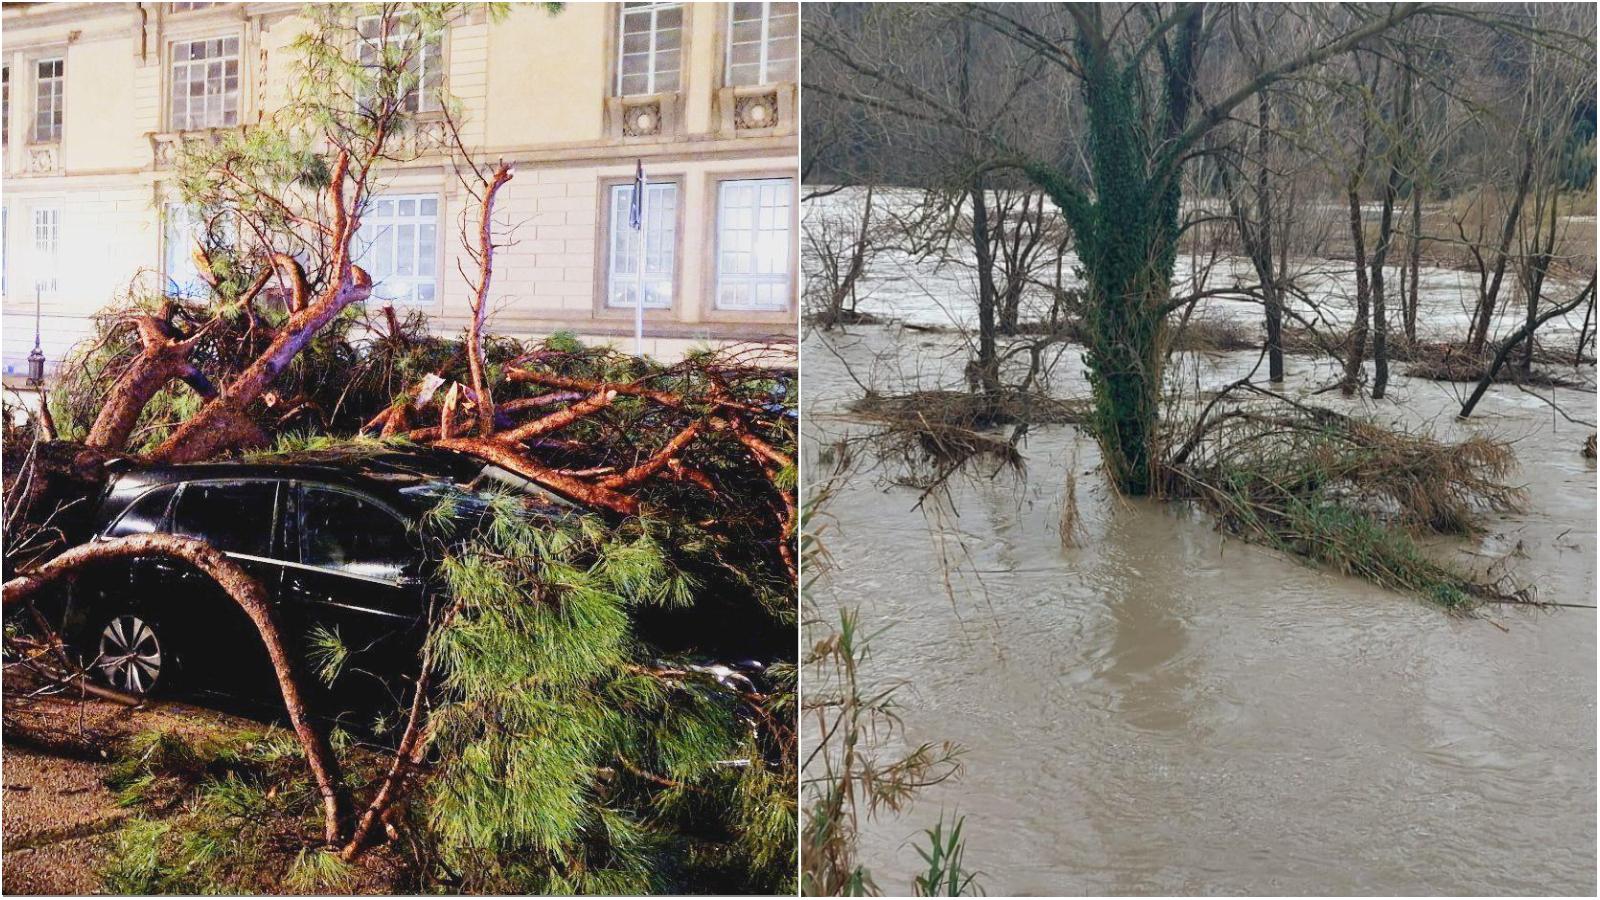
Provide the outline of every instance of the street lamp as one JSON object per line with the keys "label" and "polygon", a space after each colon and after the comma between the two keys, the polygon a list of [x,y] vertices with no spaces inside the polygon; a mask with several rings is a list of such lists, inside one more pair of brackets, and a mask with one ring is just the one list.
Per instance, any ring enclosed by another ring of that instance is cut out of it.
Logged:
{"label": "street lamp", "polygon": [[43,385],[44,375],[45,357],[41,348],[40,325],[40,290],[36,284],[36,313],[35,344],[28,356],[28,371],[27,384],[31,387],[39,387]]}

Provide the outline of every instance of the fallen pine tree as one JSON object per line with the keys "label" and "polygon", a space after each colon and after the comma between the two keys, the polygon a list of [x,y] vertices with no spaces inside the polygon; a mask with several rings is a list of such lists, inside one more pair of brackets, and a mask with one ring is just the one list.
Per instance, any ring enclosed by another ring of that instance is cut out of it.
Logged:
{"label": "fallen pine tree", "polygon": [[[496,193],[515,176],[509,165],[476,161],[462,147],[451,98],[442,97],[446,144],[423,147],[405,97],[418,86],[404,45],[364,60],[350,44],[342,10],[309,9],[297,96],[268,123],[187,149],[178,165],[184,198],[208,225],[194,255],[210,293],[190,298],[132,289],[65,366],[38,410],[19,423],[7,409],[5,496],[6,605],[21,629],[40,625],[34,595],[136,549],[109,541],[75,547],[111,468],[243,458],[288,461],[309,453],[362,455],[420,446],[502,469],[577,505],[562,521],[531,518],[528,490],[480,501],[480,524],[434,540],[438,599],[409,693],[373,730],[380,752],[308,725],[307,678],[338,679],[339,647],[323,646],[323,666],[288,652],[271,655],[286,712],[297,727],[298,759],[314,777],[279,791],[284,753],[259,766],[210,771],[165,810],[163,840],[130,843],[116,885],[203,891],[299,873],[298,890],[331,889],[377,845],[406,858],[414,889],[783,892],[792,890],[794,831],[793,639],[795,620],[795,380],[791,348],[755,346],[703,351],[667,365],[556,336],[530,344],[489,332]],[[462,221],[473,320],[459,340],[434,335],[423,316],[367,307],[374,285],[355,262],[354,241],[383,167],[428,153],[447,155],[476,203]],[[780,651],[759,689],[677,659],[640,625],[670,612],[751,630]],[[249,613],[260,588],[228,571],[214,549],[147,542],[138,552],[163,553],[214,578]],[[265,803],[282,814],[242,818],[280,828],[254,874],[230,864],[244,849],[208,837]],[[462,6],[372,7],[387,27],[442,27]],[[8,648],[7,664],[40,664],[66,642],[49,632]],[[254,616],[267,647],[292,645],[278,623]],[[371,99],[352,109],[343,86],[354,80]]]}
{"label": "fallen pine tree", "polygon": [[[519,515],[523,504],[511,494],[496,502],[494,523],[442,550],[445,594],[454,604],[438,616],[409,706],[394,712],[394,754],[384,778],[362,786],[352,815],[327,808],[323,834],[348,862],[397,832],[391,808],[426,809],[460,796],[469,771],[474,789],[499,793],[497,800],[458,806],[454,820],[428,813],[405,829],[409,835],[446,836],[457,852],[478,854],[473,872],[526,836],[525,825],[474,821],[476,814],[504,815],[549,796],[507,780],[508,764],[496,772],[475,771],[458,761],[523,753],[548,787],[547,754],[575,753],[564,770],[567,825],[537,835],[549,870],[519,869],[482,884],[506,890],[535,883],[589,890],[683,888],[642,863],[612,873],[635,881],[553,882],[578,828],[598,827],[601,808],[574,811],[582,797],[608,797],[619,780],[651,793],[649,820],[657,827],[673,802],[706,804],[706,792],[724,788],[727,853],[756,838],[736,827],[741,820],[761,826],[760,867],[740,864],[726,870],[787,878],[783,858],[792,858],[792,831],[762,819],[781,812],[793,759],[790,688],[745,700],[738,715],[706,698],[716,688],[691,669],[661,665],[659,650],[639,643],[630,610],[713,603],[715,609],[744,605],[747,619],[775,634],[789,633],[794,624],[793,426],[785,410],[793,395],[792,373],[753,364],[753,350],[701,354],[667,366],[558,338],[526,347],[500,370],[501,426],[485,438],[477,435],[471,400],[450,402],[450,389],[402,390],[390,405],[356,415],[374,432],[397,420],[443,422],[381,437],[283,429],[270,447],[244,452],[245,459],[284,461],[317,449],[358,453],[425,444],[495,463],[593,510],[570,530],[534,531]],[[572,677],[537,708],[561,710],[556,731],[529,721],[528,732],[464,734],[447,723],[483,723],[482,705],[533,701],[540,671]],[[697,705],[690,744],[702,751],[748,764],[725,772],[669,753],[661,772],[653,770],[663,755],[627,729],[671,721],[662,705]],[[7,602],[20,601],[88,556],[102,561],[120,549],[100,543],[57,556],[7,585]],[[466,652],[457,642],[463,629],[479,636],[492,622],[494,654]],[[763,717],[763,747],[749,746],[750,734],[730,731],[743,714]],[[411,335],[415,353],[455,358],[441,338]],[[292,719],[307,712],[291,695],[297,674],[287,665],[279,669]],[[638,747],[637,761],[600,748],[599,732]],[[28,448],[33,457],[73,458],[59,442]],[[549,658],[551,635],[567,632],[559,643],[580,658]],[[574,706],[589,703],[595,731],[568,732],[583,720]],[[315,733],[306,735],[305,761],[324,759]],[[430,374],[445,384],[466,372],[447,367]],[[71,403],[60,403],[59,424],[72,428]],[[543,583],[559,559],[558,591]],[[583,864],[586,872],[611,865],[598,857]],[[626,682],[594,682],[600,669]],[[435,799],[407,804],[413,790]],[[549,621],[521,617],[554,609]]]}

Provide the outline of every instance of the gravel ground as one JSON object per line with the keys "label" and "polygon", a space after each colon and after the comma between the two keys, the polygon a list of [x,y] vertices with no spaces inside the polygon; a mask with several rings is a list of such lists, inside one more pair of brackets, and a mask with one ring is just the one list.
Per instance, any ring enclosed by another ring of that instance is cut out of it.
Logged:
{"label": "gravel ground", "polygon": [[97,870],[109,839],[130,813],[118,807],[113,794],[103,783],[109,769],[104,750],[138,731],[160,727],[184,733],[209,732],[242,724],[225,715],[179,704],[137,710],[94,698],[81,702],[49,696],[29,697],[8,679],[5,686],[3,754],[0,758],[0,834],[4,834],[1,872],[5,894],[80,895],[97,891],[100,881]]}

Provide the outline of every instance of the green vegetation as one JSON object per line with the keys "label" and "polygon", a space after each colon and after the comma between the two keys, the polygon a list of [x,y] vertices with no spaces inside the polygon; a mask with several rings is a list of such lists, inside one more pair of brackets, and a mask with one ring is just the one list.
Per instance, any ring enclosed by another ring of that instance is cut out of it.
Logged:
{"label": "green vegetation", "polygon": [[[654,520],[605,521],[576,511],[560,518],[531,511],[517,494],[446,496],[425,527],[449,526],[468,510],[483,514],[467,540],[453,544],[441,571],[444,604],[428,650],[435,680],[427,770],[389,823],[402,838],[348,865],[320,847],[320,804],[292,735],[281,731],[192,740],[170,733],[142,733],[125,748],[111,780],[124,802],[141,814],[117,839],[103,873],[107,889],[126,894],[265,890],[277,883],[297,892],[341,892],[364,886],[387,890],[448,890],[478,893],[792,893],[796,805],[793,754],[795,676],[790,664],[772,667],[765,690],[731,691],[644,641],[634,625],[639,609],[691,606],[717,566],[695,554],[716,544]],[[387,765],[386,751],[340,736],[333,741],[354,796],[371,796]],[[325,680],[336,680],[344,658],[336,633],[314,635],[314,663]]]}
{"label": "green vegetation", "polygon": [[[807,675],[804,711],[812,735],[822,736],[808,757],[802,786],[805,808],[801,838],[801,892],[808,896],[866,896],[880,893],[870,869],[858,859],[860,821],[904,810],[924,789],[959,776],[961,749],[951,743],[924,743],[901,755],[886,754],[883,749],[901,728],[894,696],[897,685],[873,685],[862,673],[875,635],[861,631],[859,614],[850,608],[827,614],[820,609],[813,593],[829,564],[817,515],[831,487],[815,487],[805,507],[806,525],[801,542],[806,566],[802,591],[807,606],[806,637],[810,646],[805,661]],[[977,891],[976,875],[963,869],[964,843],[960,820],[946,833],[942,822],[927,834],[928,848],[917,847],[928,868],[913,886],[919,894],[961,895]]]}
{"label": "green vegetation", "polygon": [[1450,444],[1427,435],[1393,431],[1323,409],[1307,407],[1268,395],[1264,402],[1243,404],[1196,426],[1191,442],[1166,470],[1167,490],[1173,497],[1193,499],[1231,533],[1390,589],[1418,595],[1453,611],[1465,611],[1483,600],[1529,602],[1532,593],[1462,571],[1431,558],[1417,541],[1424,534],[1460,535],[1474,533],[1478,515],[1485,510],[1508,512],[1519,509],[1523,492],[1503,482],[1516,462],[1509,445],[1479,436]]}

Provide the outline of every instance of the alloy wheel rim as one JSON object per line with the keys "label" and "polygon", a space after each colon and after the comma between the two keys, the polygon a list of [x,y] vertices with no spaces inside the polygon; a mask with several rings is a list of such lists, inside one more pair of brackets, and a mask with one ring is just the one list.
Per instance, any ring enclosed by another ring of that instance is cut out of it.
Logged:
{"label": "alloy wheel rim", "polygon": [[152,690],[160,676],[163,664],[162,647],[154,629],[146,622],[134,615],[121,615],[112,619],[102,631],[96,667],[107,682],[117,689],[137,694],[145,694]]}

